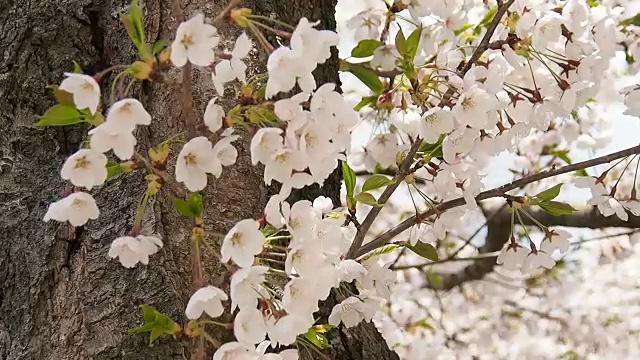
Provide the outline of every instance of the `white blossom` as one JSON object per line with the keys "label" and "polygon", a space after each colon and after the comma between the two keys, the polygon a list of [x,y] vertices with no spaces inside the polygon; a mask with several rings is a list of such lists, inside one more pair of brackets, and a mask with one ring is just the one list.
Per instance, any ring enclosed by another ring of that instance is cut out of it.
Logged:
{"label": "white blossom", "polygon": [[100,86],[92,76],[82,74],[70,73],[63,73],[66,77],[60,84],[59,89],[72,94],[75,107],[81,110],[84,109],[90,109],[91,114],[95,114],[100,102]]}
{"label": "white blossom", "polygon": [[204,124],[208,127],[209,131],[214,132],[218,131],[222,126],[225,113],[222,107],[215,102],[218,100],[214,97],[209,101],[205,110],[204,117]]}
{"label": "white blossom", "polygon": [[135,237],[129,236],[119,237],[112,242],[108,255],[112,258],[118,257],[121,264],[127,268],[132,268],[139,262],[145,265],[147,265],[149,261],[149,256],[154,254],[163,246],[162,242],[158,237],[139,235]]}
{"label": "white blossom", "polygon": [[257,308],[246,308],[240,310],[236,315],[234,321],[234,326],[233,328],[236,339],[241,342],[249,344],[257,344],[265,339],[267,328],[263,315]]}
{"label": "white blossom", "polygon": [[238,265],[244,268],[249,267],[253,264],[254,256],[261,252],[265,241],[265,237],[259,229],[259,223],[251,219],[245,219],[237,223],[229,232],[225,237],[221,249],[221,260],[226,263],[230,258]]}
{"label": "white blossom", "polygon": [[209,66],[214,60],[215,56],[214,49],[218,44],[220,40],[217,30],[214,26],[205,23],[204,15],[198,14],[189,20],[184,22],[179,25],[176,33],[176,37],[171,46],[171,60],[174,65],[178,67],[183,67],[188,61],[197,66]]}
{"label": "white blossom", "polygon": [[250,266],[252,267],[240,268],[231,276],[230,290],[231,302],[232,300],[231,309],[233,312],[237,306],[241,309],[254,308],[258,305],[258,299],[262,297],[268,297],[268,292],[263,288],[262,284],[265,280],[265,274],[269,268],[265,266]]}
{"label": "white blossom", "polygon": [[89,131],[89,135],[91,135],[90,143],[91,149],[104,153],[110,150],[112,150],[117,157],[122,160],[129,160],[133,155],[137,141],[132,132],[112,132],[106,124],[102,124],[97,127]]}
{"label": "white blossom", "polygon": [[363,302],[356,297],[352,296],[343,301],[339,304],[334,306],[328,319],[329,324],[337,326],[342,322],[347,328],[356,326],[364,319],[363,312]]}
{"label": "white blossom", "polygon": [[103,184],[108,174],[106,166],[108,161],[107,157],[100,152],[90,149],[81,149],[68,158],[64,164],[61,171],[61,177],[66,180],[70,180],[74,185],[87,188],[89,190],[95,186]]}
{"label": "white blossom", "polygon": [[203,312],[213,318],[220,316],[225,311],[222,305],[222,301],[228,300],[227,294],[219,288],[212,286],[207,286],[197,290],[191,297],[187,305],[185,312],[186,316],[190,319],[196,319],[200,318]]}
{"label": "white blossom", "polygon": [[90,219],[97,219],[100,213],[94,198],[90,194],[83,192],[75,192],[60,200],[51,204],[43,220],[46,222],[53,220],[61,222],[68,221],[73,226],[78,227],[83,225]]}
{"label": "white blossom", "polygon": [[135,129],[136,125],[151,125],[151,116],[145,109],[141,102],[136,99],[128,98],[115,102],[110,108],[107,114],[106,121],[102,126],[104,130],[112,134],[131,132]]}
{"label": "white blossom", "polygon": [[244,31],[237,39],[230,55],[231,59],[224,59],[216,64],[212,77],[215,88],[219,95],[224,95],[224,84],[237,79],[242,82],[246,82],[246,65],[243,61],[248,55],[252,47],[251,41]]}
{"label": "white blossom", "polygon": [[188,143],[184,145],[178,156],[175,173],[177,181],[183,182],[188,189],[193,192],[203,190],[207,183],[207,172],[219,177],[222,171],[222,165],[216,154],[213,150],[211,142],[205,137],[201,136],[191,139]]}

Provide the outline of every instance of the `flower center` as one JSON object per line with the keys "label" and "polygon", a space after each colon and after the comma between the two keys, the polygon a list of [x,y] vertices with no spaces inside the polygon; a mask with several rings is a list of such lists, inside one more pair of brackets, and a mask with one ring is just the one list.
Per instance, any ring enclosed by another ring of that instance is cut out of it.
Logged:
{"label": "flower center", "polygon": [[191,34],[185,34],[181,42],[185,47],[185,48],[189,48],[191,46],[195,44],[193,37]]}
{"label": "flower center", "polygon": [[431,114],[427,116],[426,115],[425,120],[429,125],[434,126],[437,121],[437,117],[438,118],[436,114]]}
{"label": "flower center", "polygon": [[469,111],[477,107],[477,102],[474,98],[470,97],[465,97],[465,98],[462,102],[462,106],[465,111]]}
{"label": "flower center", "polygon": [[243,237],[242,233],[237,232],[232,235],[230,240],[234,246],[239,246],[243,244]]}
{"label": "flower center", "polygon": [[288,152],[282,152],[274,157],[274,160],[277,162],[281,164],[288,162],[290,157]]}
{"label": "flower center", "polygon": [[91,161],[87,160],[86,156],[82,156],[76,160],[74,168],[76,169],[80,168],[83,169],[87,169],[90,164],[90,162]]}
{"label": "flower center", "polygon": [[74,199],[71,205],[73,207],[77,209],[81,208],[83,206],[84,202],[83,200],[79,199],[75,198],[77,199]]}
{"label": "flower center", "polygon": [[190,153],[186,155],[185,154],[184,158],[187,165],[191,165],[194,166],[197,164],[197,160],[196,156],[192,153]]}
{"label": "flower center", "polygon": [[81,86],[82,89],[86,91],[93,91],[94,89],[93,85],[89,82],[88,81],[84,81]]}

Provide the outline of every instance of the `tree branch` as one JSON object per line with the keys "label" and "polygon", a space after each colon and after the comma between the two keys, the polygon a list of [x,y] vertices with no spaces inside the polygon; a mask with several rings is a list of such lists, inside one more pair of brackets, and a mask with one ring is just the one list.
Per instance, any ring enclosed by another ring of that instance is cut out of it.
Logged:
{"label": "tree branch", "polygon": [[[476,201],[481,201],[491,198],[504,196],[507,192],[544,179],[610,162],[621,158],[640,153],[640,144],[630,148],[593,159],[569,165],[553,170],[549,170],[534,174],[514,181],[496,188],[482,192],[476,197]],[[400,223],[375,239],[361,247],[356,256],[360,256],[386,243],[404,231],[416,224],[416,216],[414,215]],[[421,214],[423,219],[446,210],[464,205],[466,203],[464,197],[459,198],[444,202],[436,206],[436,209],[431,209]]]}

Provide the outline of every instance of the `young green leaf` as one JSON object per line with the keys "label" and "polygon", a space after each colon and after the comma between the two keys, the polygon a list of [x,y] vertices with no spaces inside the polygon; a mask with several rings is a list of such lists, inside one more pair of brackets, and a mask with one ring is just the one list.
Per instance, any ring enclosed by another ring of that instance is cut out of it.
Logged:
{"label": "young green leaf", "polygon": [[162,51],[162,50],[170,45],[170,41],[166,39],[160,39],[156,41],[155,41],[152,48],[152,54],[155,55],[156,55]]}
{"label": "young green leaf", "polygon": [[50,86],[46,86],[53,91],[53,94],[60,104],[75,107],[72,94],[66,91],[60,89],[58,85],[48,85]]}
{"label": "young green leaf", "polygon": [[386,244],[372,251],[367,257],[368,258],[375,256],[378,256],[384,254],[390,253],[396,250],[402,246],[404,245],[396,244]]}
{"label": "young green leaf", "polygon": [[542,202],[553,200],[555,198],[559,195],[561,188],[563,184],[561,183],[539,193],[534,196],[534,199],[539,201]]}
{"label": "young green leaf", "polygon": [[177,333],[181,330],[180,326],[167,316],[147,305],[143,304],[139,306],[143,312],[143,316],[144,324],[140,327],[129,329],[127,333],[132,334],[144,332],[150,332],[150,337],[149,346],[161,335],[164,334],[173,335]]}
{"label": "young green leaf", "polygon": [[373,39],[364,39],[359,42],[356,47],[352,49],[351,55],[352,57],[361,58],[372,56],[376,48],[377,48],[383,44],[381,41]]}
{"label": "young green leaf", "polygon": [[73,61],[74,67],[74,71],[72,72],[76,73],[81,74],[83,73],[83,71],[80,65],[75,61]]}
{"label": "young green leaf", "polygon": [[190,217],[197,217],[201,216],[203,208],[203,201],[202,196],[196,192],[191,194],[190,199],[186,200],[174,197],[174,206],[183,216]]}
{"label": "young green leaf", "polygon": [[417,52],[422,32],[422,26],[420,26],[414,30],[408,37],[406,42],[408,59],[413,61]]}
{"label": "young green leaf", "polygon": [[377,74],[374,70],[358,65],[351,64],[346,70],[350,72],[366,85],[370,89],[376,94],[381,94],[384,90],[384,86],[382,82]]}
{"label": "young green leaf", "polygon": [[550,214],[556,216],[567,215],[577,211],[577,210],[570,205],[566,203],[554,201],[546,201],[538,204],[538,206]]}
{"label": "young green leaf", "polygon": [[108,179],[116,175],[122,171],[120,164],[111,160],[109,160],[106,165],[107,171],[107,179]]}
{"label": "young green leaf", "polygon": [[48,109],[42,116],[37,116],[39,121],[34,124],[36,126],[65,126],[85,122],[86,120],[77,109],[73,106],[61,104],[57,104]]}
{"label": "young green leaf", "polygon": [[368,106],[374,107],[375,106],[377,102],[378,96],[366,96],[361,99],[361,100],[354,108],[355,111],[360,111],[363,107]]}
{"label": "young green leaf", "polygon": [[404,245],[415,253],[425,258],[435,262],[439,261],[439,256],[437,250],[434,246],[428,243],[425,243],[418,241],[414,247],[408,243]]}
{"label": "young green leaf", "polygon": [[365,192],[372,190],[395,183],[394,179],[391,179],[384,175],[380,174],[374,174],[366,180],[362,187],[362,191]]}
{"label": "young green leaf", "polygon": [[314,327],[311,327],[305,334],[305,338],[311,342],[313,344],[320,349],[324,349],[331,348],[331,345],[328,340],[325,336],[314,329]]}
{"label": "young green leaf", "polygon": [[349,198],[353,197],[353,193],[355,188],[356,182],[356,177],[355,173],[351,167],[350,167],[346,161],[342,161],[342,167],[343,177],[345,184],[347,195],[348,199]]}
{"label": "young green leaf", "polygon": [[378,203],[374,196],[369,193],[365,192],[362,192],[355,196],[355,200],[364,204],[376,207],[381,207],[384,205]]}
{"label": "young green leaf", "polygon": [[407,41],[401,28],[400,28],[396,36],[395,41],[395,45],[399,53],[404,56],[408,55],[408,48]]}

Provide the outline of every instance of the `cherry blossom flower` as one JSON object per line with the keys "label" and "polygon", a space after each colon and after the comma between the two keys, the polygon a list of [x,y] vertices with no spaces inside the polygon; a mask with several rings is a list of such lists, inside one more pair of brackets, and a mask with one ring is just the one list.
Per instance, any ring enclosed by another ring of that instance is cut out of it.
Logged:
{"label": "cherry blossom flower", "polygon": [[136,125],[151,125],[151,116],[145,109],[141,102],[136,99],[129,98],[118,101],[111,106],[107,114],[106,121],[102,126],[104,130],[112,134],[131,132],[135,129]]}
{"label": "cherry blossom flower", "polygon": [[253,137],[251,142],[250,149],[253,166],[259,163],[264,164],[268,162],[275,151],[283,147],[282,129],[276,128],[268,127],[259,129]]}
{"label": "cherry blossom flower", "polygon": [[178,156],[175,173],[177,182],[183,182],[189,191],[199,191],[205,188],[207,181],[206,173],[210,173],[219,176],[222,170],[222,165],[216,154],[213,150],[211,142],[205,137],[201,136],[191,139],[188,143],[184,145]]}
{"label": "cherry blossom flower", "polygon": [[218,44],[220,40],[217,30],[214,26],[205,23],[204,15],[198,14],[189,20],[180,24],[176,33],[176,37],[171,46],[171,62],[177,67],[183,67],[188,61],[197,66],[208,66],[214,61],[215,57],[214,49]]}
{"label": "cherry blossom flower", "polygon": [[369,9],[362,11],[348,21],[346,25],[350,29],[355,29],[355,40],[359,42],[364,39],[371,39],[378,38],[382,24],[384,15],[383,12],[378,9]]}
{"label": "cherry blossom flower", "polygon": [[221,260],[226,263],[230,258],[238,265],[244,268],[249,267],[253,264],[254,256],[261,252],[265,241],[265,237],[259,229],[259,223],[251,219],[245,219],[237,223],[228,233],[225,237],[221,249]]}
{"label": "cherry blossom flower", "polygon": [[486,127],[489,119],[488,112],[497,109],[497,102],[495,98],[478,86],[472,86],[471,88],[461,94],[455,106],[452,108],[452,112],[457,122],[463,126],[468,125],[477,129],[482,129]]}
{"label": "cherry blossom flower", "polygon": [[204,117],[204,124],[208,127],[209,131],[214,132],[218,131],[222,126],[225,113],[221,105],[216,104],[217,98],[214,97],[209,101],[205,110]]}
{"label": "cherry blossom flower", "polygon": [[419,131],[421,138],[428,143],[436,143],[442,134],[446,134],[452,131],[454,127],[454,116],[449,110],[437,107],[434,107],[423,114],[420,124]]}
{"label": "cherry blossom flower", "polygon": [[312,279],[303,277],[298,277],[291,280],[284,286],[284,290],[282,298],[282,305],[288,314],[297,314],[303,316],[314,313],[319,310],[318,303],[319,298],[316,292],[315,283]]}
{"label": "cherry blossom flower", "polygon": [[92,76],[82,74],[70,73],[63,73],[66,77],[60,84],[59,89],[72,94],[75,107],[81,110],[84,109],[90,109],[91,114],[95,114],[100,102],[100,86]]}
{"label": "cherry blossom flower", "polygon": [[268,297],[268,292],[262,286],[262,284],[265,280],[265,275],[269,268],[265,266],[253,266],[239,269],[232,275],[230,284],[231,308],[232,312],[237,306],[241,309],[254,308],[257,306],[259,297]]}
{"label": "cherry blossom flower", "polygon": [[46,222],[53,220],[61,222],[68,221],[73,226],[78,227],[83,225],[90,219],[97,219],[100,213],[94,198],[90,194],[83,192],[75,192],[60,200],[51,204],[43,220]]}
{"label": "cherry blossom flower", "polygon": [[267,328],[263,315],[257,308],[244,308],[237,313],[234,320],[234,334],[237,340],[243,343],[252,344],[256,344],[261,342],[265,339]]}
{"label": "cherry blossom flower", "polygon": [[267,328],[268,336],[272,343],[283,345],[289,345],[295,342],[297,335],[304,333],[314,324],[314,319],[312,315],[305,316],[290,314],[277,319],[274,317],[267,318]]}
{"label": "cherry blossom flower", "polygon": [[314,198],[313,205],[312,203],[313,208],[318,210],[323,214],[330,213],[333,208],[333,201],[329,198],[324,196],[320,196],[315,199]]}
{"label": "cherry blossom flower", "polygon": [[358,297],[351,296],[343,301],[339,304],[334,306],[328,319],[329,324],[337,326],[342,322],[347,328],[356,326],[364,319],[363,312],[363,303]]}
{"label": "cherry blossom flower", "polygon": [[320,23],[320,21],[310,22],[307,18],[303,17],[299,21],[291,37],[291,48],[295,51],[299,52],[302,60],[319,64],[324,63],[327,59],[331,57],[330,47],[338,45],[338,34],[333,31],[327,30],[318,30],[314,28]]}
{"label": "cherry blossom flower", "polygon": [[517,244],[509,243],[502,251],[497,258],[496,263],[503,265],[507,269],[514,270],[523,265],[525,261],[525,259],[529,253],[527,249]]}
{"label": "cherry blossom flower", "polygon": [[129,160],[133,155],[137,141],[132,132],[118,132],[112,133],[108,126],[102,124],[97,127],[89,131],[89,135],[91,135],[90,145],[92,149],[103,153],[107,152],[112,149],[115,155],[122,160]]}
{"label": "cherry blossom flower", "polygon": [[281,46],[270,54],[267,64],[267,68],[269,76],[266,88],[265,97],[268,99],[280,92],[285,92],[291,90],[297,82],[303,92],[312,92],[316,87],[316,82],[312,72],[315,68],[317,64],[307,61],[302,61],[300,52],[295,52],[286,46]]}
{"label": "cherry blossom flower", "polygon": [[626,94],[624,99],[624,103],[627,107],[624,113],[626,115],[640,117],[640,87],[631,90]]}
{"label": "cherry blossom flower", "polygon": [[570,232],[560,229],[554,229],[542,240],[540,248],[543,251],[548,254],[552,254],[554,250],[558,250],[562,253],[566,253],[570,247],[570,243],[569,239],[573,237]]}
{"label": "cherry blossom flower", "polygon": [[555,265],[555,261],[551,257],[549,254],[541,250],[533,251],[528,254],[524,260],[522,264],[522,271],[526,273],[532,273],[541,268],[551,269]]}
{"label": "cherry blossom flower", "polygon": [[191,297],[187,305],[185,312],[186,316],[190,319],[197,319],[201,317],[203,312],[213,318],[220,316],[224,311],[224,309],[221,302],[228,300],[227,294],[219,288],[212,286],[207,286],[197,290]]}
{"label": "cherry blossom flower", "polygon": [[252,47],[252,42],[244,31],[237,39],[230,55],[231,59],[224,59],[217,63],[212,74],[213,82],[216,90],[221,97],[224,93],[224,84],[237,79],[242,82],[246,82],[246,72],[247,66],[243,61],[248,55]]}
{"label": "cherry blossom flower", "polygon": [[89,190],[95,186],[103,184],[106,179],[108,174],[106,166],[108,161],[107,157],[100,152],[90,149],[81,149],[68,158],[64,164],[61,171],[61,177],[66,180],[70,180],[74,185],[87,188]]}
{"label": "cherry blossom flower", "polygon": [[163,246],[162,242],[158,237],[139,235],[137,237],[127,236],[117,238],[112,243],[108,255],[112,258],[118,257],[121,264],[127,268],[132,268],[139,262],[145,265],[147,265],[149,261],[149,256],[154,254]]}
{"label": "cherry blossom flower", "polygon": [[239,342],[228,342],[221,345],[216,351],[213,356],[213,360],[254,360],[256,357],[253,349],[250,349],[247,344]]}
{"label": "cherry blossom flower", "polygon": [[377,47],[373,54],[373,58],[371,61],[371,67],[380,69],[384,71],[390,71],[396,69],[396,60],[400,55],[398,51],[394,45],[384,45]]}

